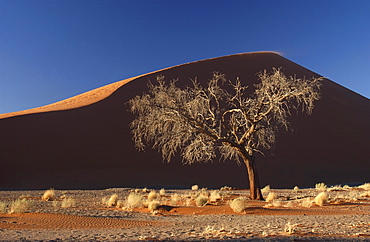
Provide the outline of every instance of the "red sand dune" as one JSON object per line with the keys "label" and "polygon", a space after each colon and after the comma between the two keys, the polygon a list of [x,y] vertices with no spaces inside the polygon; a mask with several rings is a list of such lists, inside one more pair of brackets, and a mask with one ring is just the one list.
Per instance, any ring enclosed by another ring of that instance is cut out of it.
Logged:
{"label": "red sand dune", "polygon": [[[146,91],[147,80],[155,80],[155,75],[162,74],[168,79],[179,78],[179,83],[188,82],[190,78],[197,77],[200,82],[206,82],[212,75],[213,70],[226,74],[227,78],[233,80],[237,77],[250,86],[257,82],[256,73],[264,69],[270,70],[274,67],[282,67],[285,74],[301,77],[318,77],[319,75],[276,54],[267,52],[234,55],[195,62],[169,68],[112,84],[48,106],[15,113],[0,115],[0,189],[43,189],[51,187],[58,189],[75,188],[86,189],[91,188],[156,186],[161,187],[190,187],[193,183],[206,187],[220,187],[226,185],[242,188],[248,186],[246,169],[232,161],[194,164],[190,166],[182,164],[180,158],[174,158],[171,163],[164,163],[157,151],[148,147],[144,153],[135,150],[129,127],[133,117],[125,104],[129,99]],[[266,151],[264,156],[257,156],[258,167],[262,185],[271,184],[272,187],[314,186],[316,182],[336,183],[369,182],[370,167],[368,162],[370,155],[369,146],[370,100],[329,80],[324,80],[322,90],[322,99],[318,101],[312,115],[299,114],[290,117],[293,132],[282,131],[278,134],[276,147],[272,152]]]}

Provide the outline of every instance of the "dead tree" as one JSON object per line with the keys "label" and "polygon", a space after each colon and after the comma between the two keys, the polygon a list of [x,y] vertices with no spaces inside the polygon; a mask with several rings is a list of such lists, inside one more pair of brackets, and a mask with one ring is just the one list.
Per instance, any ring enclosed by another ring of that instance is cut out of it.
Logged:
{"label": "dead tree", "polygon": [[287,118],[292,109],[300,109],[310,115],[314,106],[314,101],[320,98],[319,91],[321,84],[321,78],[301,79],[294,76],[287,77],[278,69],[274,69],[270,74],[265,71],[258,73],[260,83],[256,85],[253,95],[246,96],[246,88],[238,78],[235,82],[227,81],[223,74],[215,73],[205,87],[201,86],[199,82],[193,79],[191,87],[181,88],[176,85],[176,80],[172,80],[167,84],[162,76],[157,77],[157,84],[148,83],[149,92],[141,96],[137,96],[129,101],[131,112],[137,115],[131,124],[133,137],[136,147],[140,150],[144,149],[146,143],[159,150],[164,160],[169,162],[178,150],[184,163],[206,162],[215,158],[217,149],[222,158],[244,163],[247,168],[250,188],[250,199],[263,200],[255,160],[255,153],[262,153],[262,149],[271,149],[275,142],[275,135],[278,128],[282,127],[288,130],[289,124]]}

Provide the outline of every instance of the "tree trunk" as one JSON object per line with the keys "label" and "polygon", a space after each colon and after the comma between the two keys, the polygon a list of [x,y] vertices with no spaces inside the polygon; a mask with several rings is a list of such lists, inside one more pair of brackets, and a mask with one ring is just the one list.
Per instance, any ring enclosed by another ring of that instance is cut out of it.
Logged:
{"label": "tree trunk", "polygon": [[242,156],[248,172],[249,183],[250,187],[250,199],[255,200],[264,200],[263,196],[262,195],[261,189],[260,187],[258,174],[254,160],[245,150],[243,153],[242,151]]}

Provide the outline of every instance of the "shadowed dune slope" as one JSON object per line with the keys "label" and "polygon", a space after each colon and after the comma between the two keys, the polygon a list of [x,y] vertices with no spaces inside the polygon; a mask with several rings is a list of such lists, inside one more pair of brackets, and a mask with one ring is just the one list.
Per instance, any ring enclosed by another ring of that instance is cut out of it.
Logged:
{"label": "shadowed dune slope", "polygon": [[[40,113],[24,112],[17,116],[0,116],[0,189],[45,189],[51,187],[58,189],[80,189],[116,187],[189,187],[194,184],[206,187],[220,187],[226,185],[241,188],[248,187],[246,169],[242,166],[238,166],[235,161],[200,163],[192,165],[182,165],[180,158],[174,158],[171,163],[164,163],[157,151],[148,147],[144,153],[135,150],[129,127],[133,117],[125,104],[129,99],[146,91],[147,80],[155,80],[156,75],[163,74],[167,80],[179,77],[179,83],[190,83],[188,79],[196,77],[202,84],[212,77],[212,72],[217,71],[226,74],[227,78],[233,80],[238,77],[251,88],[257,81],[256,73],[264,69],[270,70],[274,67],[282,67],[285,74],[308,78],[319,75],[292,62],[277,54],[268,52],[233,55],[190,63],[133,78],[116,85],[111,94],[105,92],[104,96],[78,105],[59,107]],[[317,182],[335,183],[370,182],[369,147],[370,100],[351,91],[329,80],[324,80],[322,90],[322,99],[317,102],[312,115],[299,114],[291,117],[292,132],[279,131],[275,149],[257,157],[258,168],[262,185],[271,184],[272,187],[314,186]]]}

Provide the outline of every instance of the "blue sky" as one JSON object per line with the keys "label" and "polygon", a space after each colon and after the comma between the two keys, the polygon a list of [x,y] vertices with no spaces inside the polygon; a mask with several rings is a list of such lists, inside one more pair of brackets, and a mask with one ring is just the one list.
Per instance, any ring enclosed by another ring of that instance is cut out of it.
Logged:
{"label": "blue sky", "polygon": [[331,1],[303,0],[299,1],[279,0],[222,1],[214,0],[191,1],[171,0],[165,1],[115,0],[0,0],[0,113],[12,112],[53,103],[110,83],[163,68],[193,61],[231,54],[258,51],[277,51],[287,58],[344,86],[368,98],[370,97],[370,79],[368,73],[370,69],[370,1],[365,0]]}

